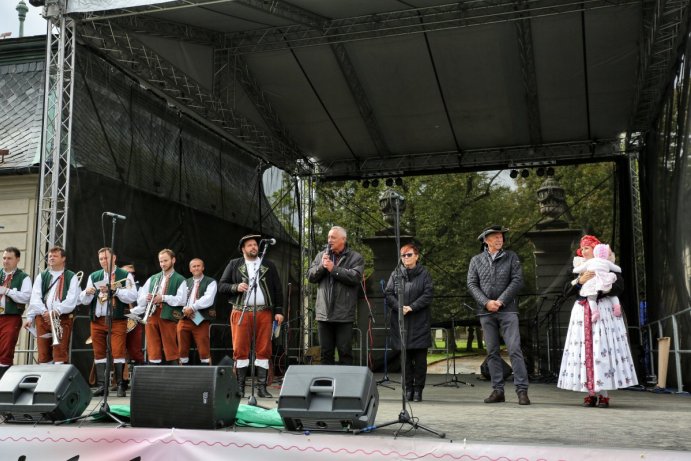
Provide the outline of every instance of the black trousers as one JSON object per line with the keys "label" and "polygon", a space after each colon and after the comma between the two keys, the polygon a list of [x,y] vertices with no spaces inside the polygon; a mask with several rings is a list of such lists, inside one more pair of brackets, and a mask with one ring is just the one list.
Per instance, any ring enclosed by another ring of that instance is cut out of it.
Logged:
{"label": "black trousers", "polygon": [[424,388],[426,379],[427,367],[427,348],[422,348],[420,349],[406,349],[406,356],[405,371],[406,377],[405,382],[406,386],[406,390],[411,390],[415,389],[420,390]]}
{"label": "black trousers", "polygon": [[321,365],[335,365],[334,352],[337,348],[339,357],[339,364],[346,365],[352,365],[353,361],[352,346],[353,323],[349,322],[334,322],[318,321],[318,332],[321,351]]}

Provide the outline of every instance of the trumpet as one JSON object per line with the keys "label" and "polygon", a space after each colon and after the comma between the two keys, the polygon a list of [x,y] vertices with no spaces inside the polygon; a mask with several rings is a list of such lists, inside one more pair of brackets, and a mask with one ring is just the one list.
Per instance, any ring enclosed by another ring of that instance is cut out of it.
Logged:
{"label": "trumpet", "polygon": [[[113,291],[118,289],[122,287],[121,283],[124,281],[126,282],[126,287],[129,287],[131,285],[127,277],[126,277],[119,280],[115,281],[110,284],[110,286]],[[105,303],[107,301],[108,297],[108,292],[104,292],[98,291],[98,299],[101,304]]]}
{"label": "trumpet", "polygon": [[146,324],[150,316],[154,313],[156,306],[154,302],[155,297],[161,287],[161,281],[165,275],[163,273],[160,278],[159,278],[154,286],[154,289],[151,291],[152,297],[149,301],[145,309],[144,315],[141,321],[142,324]]}
{"label": "trumpet", "polygon": [[[52,346],[57,346],[62,339],[63,333],[63,329],[58,316],[57,321],[56,319],[54,310],[48,310],[49,314],[51,331],[52,339]],[[83,271],[78,271],[75,275],[77,278],[77,282],[80,286],[84,273]]]}
{"label": "trumpet", "polygon": [[62,340],[63,330],[62,326],[61,326],[59,318],[56,321],[54,313],[55,311],[51,309],[48,311],[49,313],[50,322],[52,338],[52,345],[55,346],[59,345],[60,341]]}

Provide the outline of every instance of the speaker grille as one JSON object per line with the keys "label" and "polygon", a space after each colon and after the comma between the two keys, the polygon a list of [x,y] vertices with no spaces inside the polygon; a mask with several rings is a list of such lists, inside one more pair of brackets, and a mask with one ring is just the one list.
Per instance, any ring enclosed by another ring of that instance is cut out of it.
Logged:
{"label": "speaker grille", "polygon": [[141,366],[134,369],[131,403],[131,426],[148,427],[168,427],[210,429],[232,425],[235,419],[240,397],[237,391],[237,384],[232,372],[232,367],[200,366]]}

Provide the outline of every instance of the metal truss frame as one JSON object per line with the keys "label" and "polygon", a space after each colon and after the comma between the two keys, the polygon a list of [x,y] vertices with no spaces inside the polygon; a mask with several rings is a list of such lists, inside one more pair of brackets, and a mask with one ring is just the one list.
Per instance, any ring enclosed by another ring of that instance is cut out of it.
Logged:
{"label": "metal truss frame", "polygon": [[159,54],[139,41],[133,33],[120,28],[109,21],[92,21],[81,26],[79,30],[79,38],[128,75],[152,91],[170,102],[198,122],[223,136],[242,150],[259,158],[267,164],[273,164],[289,172],[295,165],[295,160],[304,156],[293,142],[289,145],[277,137],[270,135],[226,104],[209,90],[175,66]]}
{"label": "metal truss frame", "polygon": [[638,78],[633,106],[634,111],[629,126],[629,132],[640,132],[649,130],[654,120],[659,114],[659,109],[667,83],[673,74],[673,68],[678,57],[680,42],[686,39],[684,31],[687,26],[690,7],[688,0],[654,0],[644,12],[644,20],[639,55]]}
{"label": "metal truss frame", "polygon": [[567,164],[586,160],[594,162],[610,160],[628,153],[622,148],[620,139],[600,140],[596,142],[587,140],[561,143],[544,144],[539,146],[516,146],[497,148],[465,150],[461,152],[451,151],[396,155],[385,158],[372,158],[355,162],[348,160],[338,160],[324,164],[320,173],[323,178],[331,180],[360,179],[358,178],[399,176],[406,174],[432,174],[466,171],[492,170],[510,168],[515,165],[524,164],[556,163]]}
{"label": "metal truss frame", "polygon": [[528,15],[534,18],[626,5],[638,5],[640,0],[585,0],[581,1],[547,0],[526,0],[523,7],[517,8],[517,0],[471,0],[437,6],[414,8],[332,20],[318,28],[300,24],[225,34],[224,46],[236,54],[251,53],[301,47],[321,45],[437,31],[506,22],[521,21]]}
{"label": "metal truss frame", "polygon": [[71,153],[71,138],[75,53],[75,22],[64,14],[65,0],[48,0],[45,7],[47,20],[46,71],[43,113],[43,129],[40,162],[41,166],[38,205],[38,216],[35,240],[34,264],[35,274],[45,268],[47,252],[52,246],[66,246],[69,200]]}

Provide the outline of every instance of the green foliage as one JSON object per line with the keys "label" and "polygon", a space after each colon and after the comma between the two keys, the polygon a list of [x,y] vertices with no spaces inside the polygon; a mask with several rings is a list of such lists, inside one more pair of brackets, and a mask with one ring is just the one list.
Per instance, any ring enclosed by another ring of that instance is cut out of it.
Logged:
{"label": "green foliage", "polygon": [[[422,243],[422,263],[429,269],[435,284],[434,318],[445,319],[450,315],[467,314],[461,303],[474,304],[467,294],[466,279],[469,260],[480,251],[479,233],[488,225],[497,224],[511,228],[506,246],[517,253],[523,263],[525,286],[523,293],[529,295],[535,293],[535,267],[532,244],[525,234],[534,229],[541,218],[538,207],[536,192],[545,178],[532,174],[527,178],[510,179],[501,177],[494,171],[429,176],[405,177],[403,186],[393,187],[406,198],[406,208],[401,219],[402,227]],[[387,227],[379,208],[379,196],[387,187],[364,188],[359,181],[317,183],[314,192],[312,245],[314,254],[321,248],[331,227],[336,224],[347,229],[349,245],[363,254],[367,262],[366,275],[372,272],[372,252],[361,240]],[[613,210],[614,166],[608,163],[558,167],[555,176],[565,190],[570,213],[565,218],[575,229],[590,229],[604,241],[616,244],[613,238],[614,220]],[[283,205],[276,208],[281,221],[295,232],[295,207]],[[285,191],[278,191],[272,195],[274,200],[285,195]]]}

